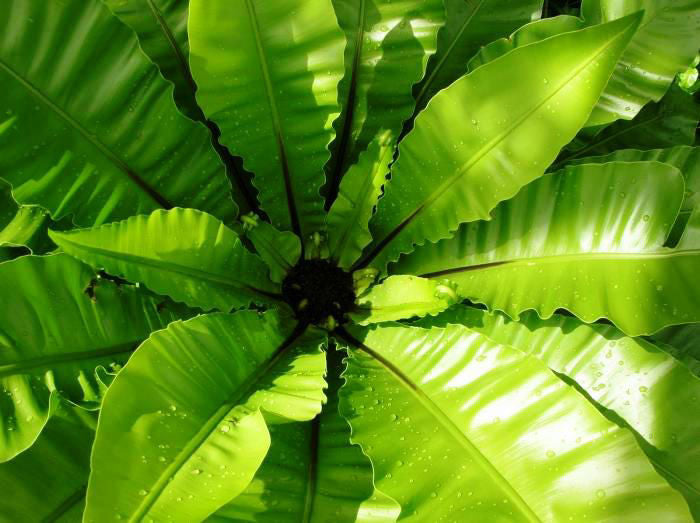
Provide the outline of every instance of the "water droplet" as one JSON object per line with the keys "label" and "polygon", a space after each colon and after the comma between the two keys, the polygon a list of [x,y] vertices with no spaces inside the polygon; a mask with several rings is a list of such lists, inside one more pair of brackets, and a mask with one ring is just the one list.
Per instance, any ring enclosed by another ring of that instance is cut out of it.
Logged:
{"label": "water droplet", "polygon": [[141,496],[146,496],[148,493],[148,491],[144,489],[142,489],[137,493]]}
{"label": "water droplet", "polygon": [[606,495],[605,491],[602,489],[598,489],[596,492],[596,496],[599,498],[604,498]]}
{"label": "water droplet", "polygon": [[198,475],[202,473],[202,470],[200,469],[196,469],[196,468],[191,471],[192,476],[193,475]]}

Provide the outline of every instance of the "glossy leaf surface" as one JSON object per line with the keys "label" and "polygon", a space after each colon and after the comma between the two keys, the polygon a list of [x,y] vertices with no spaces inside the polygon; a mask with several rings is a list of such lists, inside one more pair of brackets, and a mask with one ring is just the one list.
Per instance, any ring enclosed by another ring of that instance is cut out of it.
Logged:
{"label": "glossy leaf surface", "polygon": [[[463,222],[486,218],[499,201],[512,197],[521,187],[542,175],[562,146],[570,140],[587,116],[618,57],[636,28],[639,17],[635,16],[614,22],[557,36],[517,49],[467,75],[437,95],[415,121],[415,129],[402,141],[399,158],[392,170],[392,179],[370,225],[374,239],[361,265],[369,263],[381,270],[402,253],[413,251],[414,245],[447,237]],[[519,73],[523,64],[527,64],[528,74]],[[515,91],[510,87],[517,82],[521,89]],[[529,92],[524,100],[519,92]],[[482,100],[475,106],[470,100]]]}
{"label": "glossy leaf surface", "polygon": [[543,19],[525,25],[517,30],[508,38],[502,38],[482,47],[476,55],[469,60],[468,67],[470,72],[518,47],[540,41],[546,38],[570,31],[578,30],[584,27],[584,23],[579,17],[562,15],[552,18]]}
{"label": "glossy leaf surface", "polygon": [[342,268],[349,269],[360,256],[363,250],[372,240],[368,224],[379,197],[392,160],[394,151],[392,133],[386,133],[371,144],[367,150],[360,154],[358,161],[352,165],[341,181],[338,195],[328,213],[328,238],[330,257]]}
{"label": "glossy leaf surface", "polygon": [[193,0],[190,4],[189,34],[192,72],[198,86],[197,100],[209,118],[220,126],[223,142],[233,154],[244,156],[246,168],[255,173],[253,182],[260,191],[260,202],[276,228],[293,231],[304,240],[324,227],[323,203],[319,191],[324,181],[323,167],[330,156],[327,147],[333,136],[331,121],[337,113],[337,85],[343,73],[343,34],[338,25],[330,0],[307,2],[300,0],[283,0],[272,2],[256,0]]}
{"label": "glossy leaf surface", "polygon": [[520,322],[512,321],[502,314],[490,314],[481,310],[460,306],[456,306],[434,318],[426,318],[423,325],[444,327],[448,324],[462,324],[489,337],[496,342],[514,347],[543,361],[551,369],[572,379],[606,412],[615,413],[608,418],[633,429],[640,439],[642,448],[659,473],[684,495],[696,519],[700,513],[700,472],[694,464],[700,459],[700,443],[697,437],[700,426],[700,380],[667,353],[640,339],[627,337],[611,325],[585,325],[575,318],[556,315],[548,320],[541,320],[533,313],[523,314]]}
{"label": "glossy leaf surface", "polygon": [[[334,8],[346,37],[345,57],[345,74],[339,86],[340,116],[334,123],[336,138],[331,146],[333,155],[327,169],[331,183],[336,183],[381,130],[390,131],[394,144],[400,133],[403,121],[411,117],[415,104],[411,88],[423,77],[428,59],[435,52],[438,29],[445,23],[445,8],[441,0],[333,0]],[[337,192],[337,185],[330,190]]]}
{"label": "glossy leaf surface", "polygon": [[82,521],[82,513],[85,502],[85,493],[89,472],[89,455],[95,432],[82,420],[88,415],[87,422],[94,423],[92,416],[61,404],[56,415],[48,423],[37,442],[28,450],[10,462],[0,464],[0,488],[5,494],[0,499],[0,519],[5,522],[46,521],[61,523],[78,523]]}
{"label": "glossy leaf surface", "polygon": [[[378,327],[361,335],[362,349],[352,351],[345,377],[348,384],[341,390],[341,412],[349,418],[355,442],[359,442],[374,464],[376,487],[398,500],[402,507],[402,521],[446,520],[458,515],[474,521],[535,521],[600,520],[611,516],[610,509],[628,519],[692,521],[684,500],[653,469],[630,433],[609,422],[573,389],[563,384],[543,363],[508,346],[496,344],[483,335],[460,326],[429,330],[402,326]],[[369,409],[374,397],[381,397],[383,401]]]}
{"label": "glossy leaf surface", "polygon": [[480,47],[500,37],[504,37],[521,25],[539,16],[543,0],[482,0],[475,2],[465,2],[461,0],[445,0],[446,22],[438,34],[437,52],[429,61],[425,77],[415,89],[417,110],[422,110],[431,98],[440,90],[448,86],[467,72],[466,64]]}
{"label": "glossy leaf surface", "polygon": [[320,412],[324,396],[325,356],[320,350],[318,337],[302,339],[291,323],[270,312],[263,314],[246,310],[235,314],[212,314],[173,324],[151,336],[139,349],[115,380],[105,397],[92,456],[85,521],[103,521],[116,515],[135,520],[146,518],[191,521],[204,519],[245,489],[268,452],[270,439],[265,420],[309,420]]}
{"label": "glossy leaf surface", "polygon": [[168,211],[157,211],[148,216],[135,216],[126,220],[89,229],[80,229],[62,233],[54,232],[50,236],[64,251],[92,266],[104,269],[110,274],[144,284],[155,292],[169,296],[178,301],[207,310],[217,308],[225,311],[255,302],[267,302],[278,289],[268,278],[267,269],[261,259],[246,250],[236,233],[212,216],[195,210],[178,208]]}
{"label": "glossy leaf surface", "polygon": [[450,280],[456,284],[461,295],[506,312],[515,318],[524,310],[533,309],[546,319],[558,308],[566,308],[587,322],[606,316],[629,335],[649,334],[667,325],[695,321],[699,310],[691,269],[700,259],[700,253],[692,250],[676,251],[661,249],[683,200],[683,178],[678,170],[669,165],[651,162],[578,165],[531,183],[513,199],[500,205],[492,214],[492,220],[463,225],[454,238],[422,247],[397,267],[398,271]]}
{"label": "glossy leaf surface", "polygon": [[210,135],[206,128],[182,116],[173,103],[171,86],[141,51],[133,32],[116,19],[105,5],[97,1],[71,0],[47,3],[41,0],[12,0],[4,5],[0,15],[0,82],[3,86],[0,114],[9,116],[9,130],[0,136],[0,173],[13,187],[13,194],[20,203],[42,205],[57,219],[72,213],[77,224],[89,226],[177,205],[202,209],[226,221],[232,220],[236,214],[224,168],[211,146]]}
{"label": "glossy leaf surface", "polygon": [[643,150],[673,147],[683,145],[693,145],[695,141],[695,133],[700,117],[700,100],[697,100],[674,84],[661,102],[646,105],[632,121],[619,121],[590,136],[579,137],[572,145],[573,150],[563,152],[556,165],[561,165],[574,159],[608,154],[620,149],[630,148]]}
{"label": "glossy leaf surface", "polygon": [[100,379],[96,374],[97,367],[118,368],[152,331],[165,327],[170,322],[188,313],[159,299],[147,296],[130,286],[117,287],[114,283],[97,278],[93,270],[64,254],[45,257],[27,256],[0,265],[0,389],[3,399],[0,403],[0,461],[6,461],[27,448],[33,443],[56,408],[59,396],[89,408],[98,407],[102,391]]}
{"label": "glossy leaf surface", "polygon": [[279,231],[267,222],[261,221],[255,217],[247,216],[244,222],[244,228],[248,237],[261,258],[268,266],[270,273],[270,279],[275,282],[282,282],[287,272],[300,260],[302,248],[301,242],[297,236],[288,231]]}
{"label": "glossy leaf surface", "polygon": [[164,77],[175,85],[174,95],[179,108],[192,119],[201,119],[201,111],[196,104],[195,95],[196,87],[189,68],[189,45],[187,36],[188,0],[103,0],[114,14],[123,22],[134,30],[138,37],[142,49],[159,68]]}
{"label": "glossy leaf surface", "polygon": [[659,101],[670,85],[675,75],[689,67],[698,50],[700,26],[700,5],[694,0],[583,0],[581,13],[589,25],[608,22],[644,9],[644,17],[638,31],[624,52],[610,80],[586,125],[593,126],[609,123],[619,118],[632,119],[648,101]]}
{"label": "glossy leaf surface", "polygon": [[351,318],[360,325],[418,317],[437,314],[458,301],[457,293],[448,283],[407,275],[395,275],[388,278],[368,291],[357,299],[357,311],[352,314]]}
{"label": "glossy leaf surface", "polygon": [[[243,493],[215,514],[209,521],[251,521],[275,523],[282,521],[326,522],[331,517],[336,523],[355,523],[362,505],[373,493],[372,470],[369,460],[362,452],[359,446],[350,444],[350,428],[347,422],[338,412],[338,380],[337,375],[330,385],[328,396],[329,400],[318,418],[310,422],[270,426],[271,442],[270,450],[252,482]],[[391,515],[374,521],[392,521]]]}

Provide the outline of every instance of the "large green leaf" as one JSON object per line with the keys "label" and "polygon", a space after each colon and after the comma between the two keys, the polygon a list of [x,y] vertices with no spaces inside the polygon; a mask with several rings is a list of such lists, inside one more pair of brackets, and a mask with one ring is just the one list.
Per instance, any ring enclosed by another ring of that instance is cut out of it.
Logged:
{"label": "large green leaf", "polygon": [[103,225],[95,228],[51,233],[51,238],[66,252],[92,266],[105,269],[107,273],[135,282],[143,283],[153,291],[189,305],[209,310],[216,308],[227,311],[234,307],[246,306],[253,302],[275,302],[273,294],[280,289],[268,279],[267,268],[260,258],[246,250],[237,234],[214,217],[196,210],[175,208],[169,211],[156,211],[148,216],[135,216],[124,221]]}
{"label": "large green leaf", "polygon": [[394,149],[393,134],[387,132],[371,143],[368,149],[360,154],[357,162],[351,166],[341,181],[338,194],[328,213],[328,242],[330,258],[342,268],[349,269],[361,255],[362,251],[372,240],[368,224],[379,197],[393,157]]}
{"label": "large green leaf", "polygon": [[187,314],[183,309],[170,307],[167,302],[145,295],[131,286],[121,286],[97,277],[91,269],[64,254],[44,257],[27,256],[0,265],[0,393],[0,461],[6,461],[33,443],[56,407],[60,396],[74,403],[94,408],[99,405],[102,383],[95,371],[99,366],[112,367],[124,363],[136,346],[154,330],[163,328],[170,322]]}
{"label": "large green leaf", "polygon": [[159,68],[164,77],[175,85],[174,96],[179,107],[192,119],[201,119],[202,114],[196,103],[195,96],[196,87],[189,68],[189,47],[187,34],[188,5],[190,0],[102,0],[117,17],[136,32],[142,49]]}
{"label": "large green leaf", "polygon": [[4,492],[0,499],[0,521],[11,523],[36,521],[62,523],[81,523],[89,470],[89,455],[95,431],[84,422],[95,423],[87,413],[61,404],[56,416],[50,420],[38,441],[28,450],[10,462],[0,464],[0,491]]}
{"label": "large green leaf", "polygon": [[490,314],[485,311],[458,305],[434,318],[426,318],[426,324],[443,327],[448,324],[462,324],[487,336],[498,343],[512,346],[541,360],[553,370],[572,379],[600,406],[616,415],[609,417],[614,421],[621,419],[624,426],[630,426],[641,439],[642,448],[659,473],[684,495],[696,517],[700,517],[700,470],[696,465],[700,457],[700,442],[697,437],[700,426],[700,379],[692,375],[687,367],[677,362],[667,353],[640,339],[626,337],[611,325],[585,325],[575,318],[556,315],[548,320],[542,320],[532,313],[522,315],[520,323],[513,321],[501,314]]}
{"label": "large green leaf", "polygon": [[602,317],[609,319],[629,335],[649,334],[667,325],[700,320],[700,300],[693,268],[700,260],[700,250],[671,250],[662,248],[683,199],[683,179],[679,171],[670,165],[653,162],[619,163],[573,166],[532,183],[511,200],[503,203],[493,211],[491,220],[464,224],[453,238],[424,246],[398,264],[396,271],[453,281],[461,295],[507,313],[516,319],[523,310],[534,309],[545,319],[561,308],[567,309],[585,321],[591,322]]}
{"label": "large green leaf", "polygon": [[330,1],[277,0],[273,2],[256,0],[193,0],[190,4],[189,34],[192,72],[198,86],[197,99],[207,116],[220,126],[224,145],[245,159],[245,166],[255,174],[254,183],[260,190],[261,204],[277,228],[293,231],[304,240],[324,227],[323,203],[319,191],[324,181],[323,168],[329,157],[327,146],[333,137],[331,123],[337,111],[337,85],[343,73],[343,34],[339,27]]}
{"label": "large green leaf", "polygon": [[[209,521],[250,521],[276,523],[284,521],[325,522],[331,520],[337,523],[354,523],[363,504],[373,494],[373,480],[370,462],[357,445],[350,444],[350,430],[346,420],[339,415],[337,394],[340,382],[337,376],[330,384],[328,395],[329,399],[319,417],[310,422],[270,426],[271,442],[270,450],[252,482],[243,493],[217,512]],[[374,521],[392,521],[391,515]]]}
{"label": "large green leaf", "polygon": [[633,16],[612,23],[563,34],[515,50],[465,76],[435,96],[427,108],[416,118],[414,130],[404,139],[385,196],[379,200],[378,209],[370,224],[374,240],[360,266],[371,264],[381,270],[402,253],[413,251],[414,245],[449,237],[460,223],[486,218],[498,202],[512,197],[524,185],[541,176],[564,144],[568,143],[588,115],[621,52],[638,24],[639,16]]}
{"label": "large green leaf", "polygon": [[539,16],[542,6],[542,0],[481,0],[474,2],[466,2],[462,0],[445,0],[446,22],[438,33],[437,52],[429,60],[425,77],[414,90],[417,110],[421,111],[435,94],[455,81],[467,72],[466,63],[482,46],[500,37],[504,37],[521,25]]}
{"label": "large green leaf", "polygon": [[444,24],[445,10],[442,0],[332,0],[339,23],[345,33],[347,44],[345,50],[345,75],[338,87],[341,114],[334,124],[336,138],[331,146],[332,157],[327,167],[330,185],[329,196],[331,201],[335,199],[341,178],[381,130],[390,131],[393,144],[398,137],[404,120],[411,117],[415,104],[411,88],[423,77],[428,59],[435,52],[438,29]]}
{"label": "large green leaf", "polygon": [[347,384],[341,391],[341,413],[350,420],[354,442],[358,442],[373,463],[377,488],[398,500],[402,507],[402,520],[529,521],[692,521],[685,500],[655,472],[629,432],[608,421],[574,389],[561,382],[542,362],[513,348],[493,342],[485,336],[461,326],[425,329],[386,325],[361,334],[348,362]]}
{"label": "large green leaf", "polygon": [[173,103],[171,86],[141,51],[133,32],[116,19],[100,1],[70,0],[48,3],[42,0],[8,0],[0,11],[0,33],[5,36],[0,43],[0,83],[3,87],[0,114],[9,116],[10,128],[0,136],[0,176],[12,184],[14,196],[22,204],[40,204],[57,219],[72,213],[76,223],[88,226],[176,205],[199,208],[230,222],[236,214],[223,166],[211,146],[209,133],[205,127],[182,116]]}
{"label": "large green leaf", "polygon": [[638,31],[624,52],[586,125],[595,126],[609,123],[619,118],[632,119],[647,102],[660,100],[677,74],[685,70],[693,61],[700,45],[698,34],[700,30],[700,4],[695,0],[583,0],[581,14],[589,25],[608,22],[644,9],[644,17]]}
{"label": "large green leaf", "polygon": [[116,514],[130,520],[151,519],[190,522],[204,519],[244,490],[250,482],[268,450],[270,438],[265,422],[310,420],[320,412],[324,396],[325,354],[318,348],[323,339],[315,333],[304,334],[289,321],[272,312],[245,311],[232,314],[213,314],[175,323],[151,336],[136,352],[111,385],[104,399],[93,450],[85,521],[113,520]]}
{"label": "large green leaf", "polygon": [[363,325],[380,322],[391,321],[437,314],[458,301],[458,295],[450,285],[436,280],[431,280],[409,275],[395,275],[388,278],[359,297],[356,302],[356,311],[351,314],[351,318],[359,324]]}
{"label": "large green leaf", "polygon": [[[692,248],[700,248],[700,243],[696,237],[697,232],[700,228],[700,220],[697,213],[700,208],[700,148],[681,145],[664,149],[653,149],[644,151],[633,149],[625,149],[603,156],[588,157],[571,161],[572,164],[591,163],[604,163],[616,161],[634,162],[641,161],[656,161],[672,165],[681,171],[685,180],[685,195],[681,209],[666,244],[675,246],[682,235],[686,237],[685,245],[696,245]],[[694,211],[695,213],[693,221],[689,220]]]}

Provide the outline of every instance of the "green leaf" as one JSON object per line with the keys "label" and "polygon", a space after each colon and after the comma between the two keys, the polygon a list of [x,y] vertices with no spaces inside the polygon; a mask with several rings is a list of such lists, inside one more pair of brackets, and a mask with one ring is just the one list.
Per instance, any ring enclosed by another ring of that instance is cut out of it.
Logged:
{"label": "green leaf", "polygon": [[319,190],[323,182],[323,167],[329,158],[328,145],[333,136],[331,123],[337,111],[337,84],[343,73],[343,35],[337,23],[330,0],[310,2],[299,0],[280,0],[273,2],[245,0],[232,3],[227,0],[191,0],[189,30],[192,73],[198,85],[197,99],[207,116],[220,126],[223,142],[233,153],[245,157],[245,167],[255,173],[254,185],[261,190],[260,202],[277,229],[291,230],[304,240],[324,227],[323,205]]}
{"label": "green leaf", "polygon": [[660,100],[671,84],[676,74],[685,70],[692,62],[698,50],[698,29],[700,25],[700,7],[696,0],[637,0],[631,1],[609,0],[583,0],[581,12],[588,24],[597,24],[612,21],[643,9],[644,17],[637,32],[624,52],[610,80],[585,126],[596,126],[609,123],[620,118],[628,120],[634,117],[647,102]]}
{"label": "green leaf", "polygon": [[543,361],[549,368],[574,380],[592,400],[615,415],[607,417],[613,421],[618,420],[635,431],[642,448],[659,473],[684,495],[696,517],[700,516],[700,470],[695,465],[700,459],[700,447],[697,443],[697,435],[700,428],[700,380],[668,354],[642,339],[626,337],[611,325],[585,325],[575,318],[556,315],[548,320],[540,320],[534,313],[523,314],[520,322],[512,321],[505,316],[462,306],[457,306],[434,318],[426,319],[425,324],[442,327],[448,324],[461,324],[485,335],[497,343],[514,347]]}
{"label": "green leaf", "polygon": [[330,202],[335,199],[341,178],[382,130],[390,132],[393,146],[399,135],[403,122],[411,116],[415,105],[412,88],[424,75],[428,58],[435,52],[438,30],[445,22],[445,9],[442,0],[332,0],[339,24],[344,31],[347,43],[345,50],[345,74],[338,87],[341,113],[334,123],[336,138],[331,146],[332,156],[327,168],[330,186],[329,193]]}
{"label": "green leaf", "polygon": [[[332,521],[339,523],[354,523],[364,501],[373,494],[372,468],[369,461],[358,446],[350,444],[350,429],[347,422],[338,412],[338,390],[340,381],[337,377],[330,384],[328,400],[319,417],[310,422],[270,426],[271,440],[270,450],[254,479],[243,493],[217,512],[209,521],[250,521],[276,523],[286,521],[325,522],[332,514]],[[374,521],[392,521],[391,517]]]}
{"label": "green leaf", "polygon": [[659,149],[642,150],[631,149],[617,150],[613,153],[601,156],[594,156],[573,160],[570,164],[622,162],[660,162],[674,166],[683,174],[685,181],[685,195],[681,210],[687,212],[700,205],[700,147],[693,147],[680,145],[674,147]]}
{"label": "green leaf", "polygon": [[567,32],[582,29],[585,23],[578,17],[561,15],[556,17],[539,20],[525,25],[517,30],[508,38],[502,38],[482,47],[476,55],[471,58],[468,63],[468,69],[471,73],[479,67],[500,57],[518,47],[537,42],[547,38]]}
{"label": "green leaf", "polygon": [[460,295],[505,312],[516,319],[523,310],[534,309],[542,318],[549,318],[558,308],[565,308],[588,323],[605,316],[629,335],[649,334],[669,325],[696,321],[700,310],[692,268],[700,258],[700,251],[662,249],[683,199],[683,178],[675,167],[654,162],[582,164],[542,178],[526,187],[514,198],[495,208],[491,220],[463,225],[453,238],[424,246],[408,257],[395,270],[454,282]]}
{"label": "green leaf", "polygon": [[250,482],[268,450],[270,439],[266,422],[309,420],[321,411],[324,394],[325,357],[318,345],[324,340],[316,333],[304,334],[290,322],[271,312],[244,311],[233,314],[211,314],[172,324],[166,329],[153,334],[136,352],[108,390],[103,403],[93,450],[85,521],[111,521],[117,515],[136,521],[147,518],[190,522],[204,519],[244,490]]}
{"label": "green leaf", "polygon": [[0,391],[4,399],[0,403],[0,462],[8,460],[32,445],[56,408],[59,397],[89,408],[98,408],[102,389],[96,370],[99,366],[112,367],[124,363],[136,346],[154,330],[162,328],[172,321],[188,314],[184,309],[168,307],[168,302],[147,296],[130,286],[119,286],[97,277],[93,270],[63,254],[43,257],[27,256],[0,265]]}
{"label": "green leaf", "polygon": [[387,132],[370,144],[369,148],[361,153],[357,162],[351,166],[341,181],[338,194],[328,214],[328,241],[331,260],[335,261],[340,268],[349,269],[361,255],[362,251],[372,240],[368,224],[389,171],[389,166],[393,158],[394,148],[393,135]]}
{"label": "green leaf", "polygon": [[[517,49],[465,76],[437,95],[415,121],[415,129],[402,141],[399,157],[392,171],[392,177],[370,225],[374,240],[359,266],[371,264],[383,271],[388,262],[396,260],[400,254],[413,251],[414,245],[449,237],[460,223],[486,218],[498,202],[512,197],[523,186],[542,175],[561,147],[569,141],[588,115],[621,52],[637,26],[639,15],[614,22],[557,36]],[[472,100],[483,100],[481,104],[473,105]],[[511,89],[514,82],[519,86],[518,90]]]}
{"label": "green leaf", "polygon": [[696,376],[700,377],[700,342],[700,324],[696,323],[669,327],[655,334],[651,337],[651,341],[674,356],[675,357],[685,363]]}
{"label": "green leaf", "polygon": [[208,310],[216,308],[227,311],[235,307],[243,307],[252,303],[275,303],[273,294],[280,289],[267,278],[267,269],[259,258],[245,249],[236,233],[212,216],[192,209],[175,208],[169,211],[156,211],[148,216],[135,216],[126,220],[101,226],[95,228],[51,233],[51,238],[67,253],[94,267],[105,269],[107,273],[144,284],[156,293],[167,295],[177,301]]}
{"label": "green leaf", "polygon": [[482,47],[476,55],[471,59],[467,65],[469,72],[473,71],[486,64],[521,46],[538,42],[547,38],[571,31],[575,31],[584,27],[583,20],[575,16],[566,16],[562,15],[537,21],[524,25],[507,38],[502,38]]}
{"label": "green leaf", "polygon": [[585,135],[572,144],[574,150],[563,152],[555,167],[567,163],[576,158],[609,154],[619,149],[631,148],[644,150],[671,147],[683,145],[693,145],[695,141],[695,133],[700,117],[700,103],[687,93],[674,84],[666,95],[660,102],[646,105],[632,121],[619,121],[590,136]]}
{"label": "green leaf", "polygon": [[414,90],[416,100],[417,112],[422,110],[437,93],[451,84],[467,72],[466,65],[470,58],[479,51],[480,47],[500,37],[504,37],[523,24],[539,16],[542,6],[542,0],[482,0],[475,2],[466,2],[462,0],[445,0],[446,16],[445,24],[438,33],[437,52],[429,60],[425,77]]}
{"label": "green leaf", "polygon": [[449,307],[458,301],[457,293],[448,283],[405,275],[396,275],[388,278],[357,299],[357,311],[351,314],[351,318],[360,325],[418,317],[436,314]]}
{"label": "green leaf", "polygon": [[48,235],[49,228],[63,230],[72,227],[72,221],[68,217],[58,222],[51,221],[48,211],[36,205],[18,205],[12,197],[10,185],[0,180],[0,260],[4,261],[28,254],[46,254],[56,249],[56,245],[52,242]]}
{"label": "green leaf", "polygon": [[[362,333],[358,349],[352,350],[345,376],[347,383],[341,391],[341,413],[350,420],[354,442],[358,442],[373,462],[376,486],[402,504],[402,517],[416,521],[450,519],[462,513],[465,520],[484,521],[599,521],[607,519],[692,521],[684,499],[655,472],[629,432],[609,422],[575,390],[561,382],[542,362],[513,348],[493,342],[483,335],[458,325],[427,330],[402,326],[385,326]],[[371,404],[374,397],[383,399],[378,405]]]}
{"label": "green leaf", "polygon": [[[616,161],[634,162],[639,161],[656,161],[672,165],[681,171],[685,179],[685,195],[681,209],[666,244],[673,246],[679,244],[679,238],[684,235],[686,237],[685,244],[678,246],[684,249],[693,246],[700,247],[697,239],[692,240],[700,224],[696,209],[692,222],[690,219],[694,209],[700,208],[700,147],[678,146],[664,149],[655,149],[643,151],[633,149],[619,150],[607,155],[573,160],[570,164],[593,163],[604,163]],[[689,232],[685,233],[686,228]]]}
{"label": "green leaf", "polygon": [[101,2],[76,0],[47,3],[41,0],[12,0],[0,11],[0,34],[9,35],[0,42],[0,82],[3,86],[0,114],[10,116],[10,128],[0,136],[0,174],[12,184],[14,197],[22,204],[39,204],[48,210],[55,220],[72,213],[77,224],[89,226],[177,205],[202,209],[228,222],[236,216],[223,166],[211,146],[211,137],[205,127],[182,116],[173,103],[171,86],[140,50],[133,32],[117,20]]}
{"label": "green leaf", "polygon": [[187,35],[188,0],[102,0],[120,20],[134,30],[138,37],[141,48],[158,67],[165,78],[175,85],[174,98],[179,108],[189,117],[194,120],[200,120],[204,117],[196,103],[195,96],[196,87],[189,68],[189,47]]}
{"label": "green leaf", "polygon": [[83,419],[86,415],[79,410],[62,404],[56,415],[48,423],[41,436],[33,447],[10,462],[0,464],[0,490],[5,494],[0,499],[0,512],[3,521],[11,522],[38,521],[64,523],[81,523],[89,470],[89,457],[95,431],[86,425]]}
{"label": "green leaf", "polygon": [[288,231],[279,231],[267,222],[261,221],[256,215],[249,215],[242,218],[247,237],[251,242],[259,255],[269,268],[271,281],[279,283],[283,281],[284,277],[288,272],[300,260],[302,248],[300,238]]}

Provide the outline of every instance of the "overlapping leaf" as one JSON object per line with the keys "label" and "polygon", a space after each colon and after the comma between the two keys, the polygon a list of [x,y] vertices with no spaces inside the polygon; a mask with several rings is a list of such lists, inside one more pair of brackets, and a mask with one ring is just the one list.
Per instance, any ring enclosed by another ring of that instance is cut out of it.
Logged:
{"label": "overlapping leaf", "polygon": [[[371,229],[374,239],[359,266],[371,264],[381,270],[402,253],[413,251],[414,245],[449,237],[461,222],[485,219],[499,201],[512,197],[521,187],[542,175],[561,147],[569,141],[588,115],[625,45],[635,30],[640,16],[633,16],[607,24],[563,34],[517,49],[465,76],[437,95],[415,121],[415,129],[402,141],[399,158],[392,169],[392,179],[371,223]],[[517,83],[519,90],[511,88]]]}
{"label": "overlapping leaf", "polygon": [[10,462],[0,464],[0,488],[5,494],[0,499],[0,518],[6,522],[45,521],[65,523],[76,523],[81,521],[89,472],[89,457],[94,435],[94,424],[96,420],[89,413],[62,404],[33,447]]}
{"label": "overlapping leaf", "polygon": [[421,325],[443,327],[448,324],[461,324],[485,335],[499,343],[512,346],[541,360],[551,369],[572,379],[597,404],[601,406],[604,414],[613,413],[609,418],[633,429],[640,439],[643,449],[658,472],[683,494],[696,518],[700,515],[700,472],[695,464],[700,458],[700,443],[696,435],[700,432],[700,379],[692,375],[688,368],[677,362],[667,353],[640,339],[627,337],[610,325],[585,325],[575,318],[556,315],[548,320],[542,320],[532,313],[522,315],[520,322],[510,320],[504,315],[462,306],[456,306],[434,318],[426,318]]}
{"label": "overlapping leaf", "polygon": [[396,271],[450,280],[455,283],[461,295],[507,313],[516,319],[523,310],[534,309],[544,319],[560,308],[566,308],[585,321],[608,318],[629,335],[650,334],[668,325],[698,321],[700,292],[693,274],[700,257],[700,251],[662,248],[683,199],[683,178],[678,170],[669,165],[654,162],[622,163],[577,165],[532,183],[513,199],[500,205],[492,214],[492,220],[465,224],[452,239],[424,246],[398,264]]}
{"label": "overlapping leaf", "polygon": [[368,501],[373,492],[372,468],[368,459],[357,445],[350,444],[350,430],[346,420],[339,415],[337,394],[340,381],[336,373],[335,378],[330,382],[329,399],[318,418],[310,422],[270,426],[271,440],[270,450],[252,482],[243,493],[217,512],[209,521],[251,521],[275,523],[285,521],[323,522],[330,517],[337,523],[352,523],[359,521],[367,523],[393,522],[395,517],[393,510],[375,510],[374,519],[362,519],[362,511],[372,507],[372,501]]}
{"label": "overlapping leaf", "polygon": [[364,325],[381,322],[398,320],[437,314],[458,301],[457,292],[447,283],[406,275],[395,275],[388,278],[380,284],[373,287],[357,299],[357,310],[351,314],[351,318],[359,324]]}
{"label": "overlapping leaf", "polygon": [[327,147],[333,136],[331,123],[337,112],[337,85],[343,73],[343,34],[339,27],[330,1],[310,2],[299,0],[260,1],[194,0],[190,3],[189,37],[191,70],[198,86],[197,100],[209,118],[219,125],[222,133],[221,141],[231,152],[245,158],[245,167],[255,173],[254,183],[260,190],[260,202],[276,228],[293,231],[306,242],[311,235],[324,227],[323,203],[319,191],[324,181],[323,168],[329,157]]}
{"label": "overlapping leaf", "polygon": [[136,32],[142,49],[159,68],[164,77],[175,85],[174,95],[179,107],[192,119],[198,119],[202,117],[201,111],[196,104],[195,96],[196,86],[189,70],[189,47],[187,34],[188,5],[190,0],[102,0],[117,17]]}
{"label": "overlapping leaf", "polygon": [[584,0],[580,11],[588,24],[604,23],[643,10],[645,14],[640,27],[621,57],[610,80],[585,126],[596,126],[609,123],[619,118],[632,119],[647,102],[660,100],[677,74],[686,69],[694,59],[700,45],[700,5],[694,0],[635,0],[631,1],[609,0]]}
{"label": "overlapping leaf", "polygon": [[228,310],[255,302],[275,302],[273,295],[279,288],[268,279],[267,269],[261,259],[246,250],[236,233],[212,216],[192,209],[177,208],[169,211],[157,211],[148,216],[135,216],[126,220],[93,228],[51,233],[51,237],[64,251],[96,268],[103,268],[110,274],[144,284],[155,292],[166,295],[192,306],[210,309]]}
{"label": "overlapping leaf", "polygon": [[611,510],[629,520],[692,521],[686,503],[651,466],[630,433],[608,421],[576,391],[561,382],[543,363],[462,326],[428,329],[386,325],[360,335],[359,348],[352,351],[345,376],[347,384],[341,391],[341,412],[350,420],[354,442],[358,442],[373,462],[377,488],[398,500],[402,508],[401,520],[418,521],[460,518],[479,521],[597,521],[611,517]]}
{"label": "overlapping leaf", "polygon": [[428,102],[437,92],[451,84],[467,72],[466,64],[480,47],[500,37],[504,37],[519,26],[539,16],[542,6],[542,0],[480,0],[476,2],[465,2],[461,0],[445,0],[446,20],[445,24],[438,33],[437,51],[428,63],[426,76],[415,89],[417,111],[422,110]]}
{"label": "overlapping leaf", "polygon": [[268,450],[270,439],[266,423],[310,420],[320,412],[324,396],[325,357],[318,345],[323,341],[316,333],[303,334],[289,321],[275,314],[246,311],[233,314],[212,314],[173,324],[151,336],[137,351],[112,384],[105,397],[92,456],[85,521],[103,521],[119,515],[126,519],[138,520],[148,518],[188,522],[204,519],[244,490],[252,479]]}
{"label": "overlapping leaf", "polygon": [[112,282],[97,278],[95,272],[64,254],[44,257],[27,256],[0,265],[0,455],[0,461],[6,461],[32,444],[57,406],[59,395],[78,405],[98,407],[104,385],[95,370],[100,366],[111,368],[123,364],[139,343],[153,331],[164,327],[171,321],[188,315],[187,311],[168,302],[140,293],[131,286],[119,287]]}
{"label": "overlapping leaf", "polygon": [[5,3],[0,13],[0,82],[3,87],[0,111],[9,129],[0,135],[0,176],[12,184],[14,197],[22,204],[38,204],[47,209],[55,220],[72,213],[77,224],[88,226],[177,205],[202,209],[226,221],[232,220],[236,214],[224,168],[211,146],[210,135],[206,128],[182,116],[173,103],[171,86],[141,51],[133,32],[116,19],[102,2],[75,0],[47,3],[41,0],[12,0]]}
{"label": "overlapping leaf", "polygon": [[332,157],[327,167],[330,199],[335,199],[341,178],[381,130],[389,132],[393,145],[398,137],[404,120],[411,116],[415,103],[412,93],[413,86],[423,77],[428,59],[435,52],[438,29],[445,23],[445,9],[442,0],[332,0],[338,21],[346,36],[345,61],[345,75],[339,86],[340,116],[334,123],[336,137],[331,147]]}

